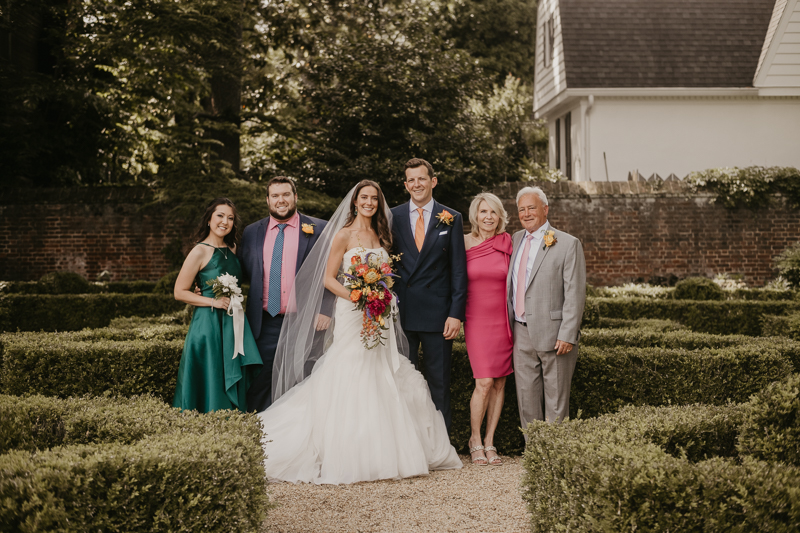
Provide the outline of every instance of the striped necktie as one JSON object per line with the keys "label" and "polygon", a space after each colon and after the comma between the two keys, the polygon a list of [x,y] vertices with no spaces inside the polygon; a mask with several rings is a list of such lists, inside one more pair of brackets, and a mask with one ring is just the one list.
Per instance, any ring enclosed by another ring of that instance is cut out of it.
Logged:
{"label": "striped necktie", "polygon": [[275,316],[279,314],[281,309],[281,276],[284,241],[284,230],[287,224],[283,223],[277,225],[279,231],[274,244],[270,266],[270,270],[267,311],[271,316]]}

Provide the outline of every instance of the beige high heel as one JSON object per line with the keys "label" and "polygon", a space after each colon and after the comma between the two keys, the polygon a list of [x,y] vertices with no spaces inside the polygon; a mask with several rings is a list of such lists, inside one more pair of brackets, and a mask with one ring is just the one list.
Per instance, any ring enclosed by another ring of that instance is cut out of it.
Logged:
{"label": "beige high heel", "polygon": [[[485,456],[481,457],[477,457],[472,459],[472,464],[479,466],[486,466],[489,464],[488,459]],[[469,448],[469,452],[471,456],[475,452],[479,451],[483,451],[485,449],[483,445],[478,445],[473,447]],[[478,462],[482,460],[484,462]]]}
{"label": "beige high heel", "polygon": [[486,452],[492,451],[495,452],[495,456],[490,461],[487,455],[487,464],[493,466],[501,466],[503,463],[502,459],[500,458],[496,448],[493,446],[487,446],[484,448]]}

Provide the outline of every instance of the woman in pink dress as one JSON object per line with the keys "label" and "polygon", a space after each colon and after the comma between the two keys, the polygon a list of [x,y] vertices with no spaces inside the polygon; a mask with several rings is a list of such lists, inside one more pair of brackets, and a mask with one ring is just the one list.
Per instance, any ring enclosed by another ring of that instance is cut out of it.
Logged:
{"label": "woman in pink dress", "polygon": [[[504,232],[508,217],[500,199],[491,193],[481,193],[473,199],[468,213],[472,232],[465,236],[467,260],[468,288],[464,328],[467,350],[476,384],[470,403],[471,438],[468,442],[473,465],[501,465],[502,461],[493,445],[493,439],[503,406],[506,377],[512,373],[512,336],[508,321],[506,280],[512,251],[512,240],[508,233]],[[487,420],[485,437],[481,439],[480,429],[485,415]]]}

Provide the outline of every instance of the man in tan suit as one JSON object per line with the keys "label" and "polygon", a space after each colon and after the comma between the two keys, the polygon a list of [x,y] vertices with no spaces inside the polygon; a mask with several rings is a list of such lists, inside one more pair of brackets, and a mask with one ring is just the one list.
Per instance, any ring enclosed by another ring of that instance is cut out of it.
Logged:
{"label": "man in tan suit", "polygon": [[549,208],[546,194],[537,187],[525,187],[519,191],[516,199],[519,217],[524,229],[513,235],[514,252],[511,261],[507,283],[509,320],[514,337],[513,359],[521,424],[524,429],[533,420],[561,421],[569,416],[569,401],[571,381],[577,359],[580,327],[585,301],[586,268],[582,245],[578,239],[549,225],[547,218]]}

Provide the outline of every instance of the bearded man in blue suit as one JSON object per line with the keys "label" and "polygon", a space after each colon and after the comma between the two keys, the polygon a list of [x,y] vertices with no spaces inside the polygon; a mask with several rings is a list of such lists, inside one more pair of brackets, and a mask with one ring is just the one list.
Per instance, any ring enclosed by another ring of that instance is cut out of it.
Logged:
{"label": "bearded man in blue suit", "polygon": [[[264,410],[271,404],[272,392],[272,373],[277,345],[295,276],[326,224],[325,220],[309,217],[296,211],[297,197],[296,186],[290,178],[279,176],[270,180],[267,185],[267,196],[269,216],[245,227],[239,253],[245,281],[251,283],[247,301],[246,314],[264,365],[252,379],[247,394],[247,406],[259,412]],[[323,298],[323,312],[318,315],[316,329],[320,333],[329,327],[333,301],[333,294],[327,292]],[[321,342],[322,335],[316,335]]]}
{"label": "bearded man in blue suit", "polygon": [[431,163],[414,157],[405,164],[405,186],[411,197],[410,201],[392,209],[393,220],[392,229],[395,252],[403,255],[396,268],[399,278],[394,287],[397,294],[401,323],[409,342],[411,362],[419,369],[419,348],[422,347],[424,371],[434,404],[442,414],[449,431],[452,416],[450,405],[451,358],[453,339],[458,335],[465,312],[467,289],[466,257],[462,214],[433,200],[432,192],[437,183]]}

